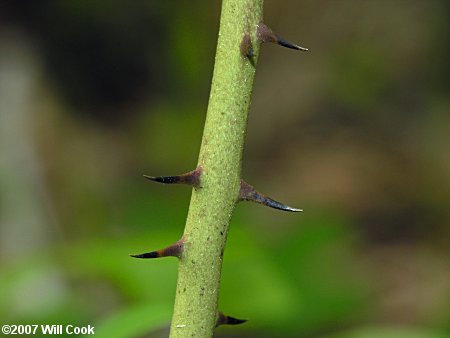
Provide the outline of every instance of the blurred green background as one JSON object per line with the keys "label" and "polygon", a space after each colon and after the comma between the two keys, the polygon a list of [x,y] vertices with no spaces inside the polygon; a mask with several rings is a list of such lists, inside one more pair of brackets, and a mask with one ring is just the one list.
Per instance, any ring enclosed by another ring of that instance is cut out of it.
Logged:
{"label": "blurred green background", "polygon": [[[216,337],[433,338],[450,336],[450,96],[450,6],[447,0],[350,0],[265,1],[265,22],[284,37],[311,49],[305,54],[264,44],[258,66],[243,165],[244,178],[269,196],[305,210],[302,214],[288,214],[249,203],[238,205],[232,220],[224,262],[219,306],[226,314],[250,320],[240,327],[220,327]],[[203,127],[213,66],[220,11],[220,1],[27,1],[1,1],[0,7],[0,324],[52,324],[95,325],[98,337],[166,337],[175,291],[177,260],[133,260],[127,255],[161,248],[177,240],[182,233],[191,191],[183,186],[161,186],[144,180],[141,175],[172,175],[195,168]]]}

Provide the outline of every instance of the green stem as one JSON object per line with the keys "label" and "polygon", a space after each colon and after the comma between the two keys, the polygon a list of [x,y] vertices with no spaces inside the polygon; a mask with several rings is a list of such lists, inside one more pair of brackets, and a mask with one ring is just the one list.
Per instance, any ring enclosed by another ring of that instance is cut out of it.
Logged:
{"label": "green stem", "polygon": [[[170,337],[212,337],[218,314],[217,307],[222,261],[231,216],[239,195],[242,156],[256,63],[260,45],[256,36],[257,25],[262,21],[263,0],[223,0],[219,36],[211,91],[198,165],[204,169],[201,178],[201,188],[193,191],[184,234],[185,241],[183,253],[179,261],[178,280]],[[250,36],[253,47],[252,62],[241,54],[241,43],[246,34]]]}

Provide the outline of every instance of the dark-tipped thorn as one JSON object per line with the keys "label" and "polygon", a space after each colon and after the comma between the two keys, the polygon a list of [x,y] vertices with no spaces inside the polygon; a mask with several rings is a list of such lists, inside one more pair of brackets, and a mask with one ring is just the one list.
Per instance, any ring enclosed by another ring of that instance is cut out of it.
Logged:
{"label": "dark-tipped thorn", "polygon": [[283,38],[277,36],[277,43],[282,46],[288,48],[303,51],[308,51],[308,48],[302,47],[295,44],[291,43]]}
{"label": "dark-tipped thorn", "polygon": [[292,43],[279,36],[272,31],[268,26],[261,22],[258,26],[257,29],[257,35],[261,42],[268,42],[275,43],[281,46],[292,49],[297,50],[304,51],[308,51],[308,49]]}
{"label": "dark-tipped thorn", "polygon": [[135,254],[137,255],[132,254],[129,256],[136,258],[140,258],[144,259],[151,258],[155,258],[171,256],[180,258],[184,247],[184,238],[181,238],[181,239],[172,245],[160,250],[141,254]]}
{"label": "dark-tipped thorn", "polygon": [[169,184],[185,184],[194,186],[196,188],[200,187],[200,177],[202,172],[202,168],[200,166],[194,170],[184,174],[175,176],[155,176],[157,177],[152,176],[142,175],[146,178],[152,181],[160,183]]}
{"label": "dark-tipped thorn", "polygon": [[239,200],[244,201],[250,201],[258,203],[277,209],[285,211],[294,212],[300,212],[304,210],[295,208],[285,205],[266,196],[256,191],[254,187],[247,183],[243,180],[241,180],[241,185],[240,189]]}
{"label": "dark-tipped thorn", "polygon": [[158,251],[152,251],[154,252],[150,252],[141,254],[130,254],[131,257],[138,258],[146,259],[147,258],[156,258],[160,257]]}
{"label": "dark-tipped thorn", "polygon": [[236,325],[241,324],[247,322],[247,320],[241,319],[236,318],[232,317],[226,315],[221,312],[219,312],[218,318],[217,320],[216,327],[222,325]]}

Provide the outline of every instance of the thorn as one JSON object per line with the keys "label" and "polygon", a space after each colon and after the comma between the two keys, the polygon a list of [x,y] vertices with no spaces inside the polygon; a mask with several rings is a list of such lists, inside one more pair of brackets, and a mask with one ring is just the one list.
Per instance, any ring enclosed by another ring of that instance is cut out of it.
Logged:
{"label": "thorn", "polygon": [[300,212],[304,210],[295,208],[285,205],[266,196],[256,191],[254,187],[250,185],[243,180],[241,180],[241,184],[239,198],[240,201],[250,201],[258,203],[277,209],[285,211],[294,212]]}
{"label": "thorn", "polygon": [[272,42],[287,48],[303,51],[308,51],[308,49],[292,43],[279,36],[272,31],[269,27],[262,22],[258,25],[257,30],[257,35],[261,42]]}
{"label": "thorn", "polygon": [[241,324],[247,322],[247,320],[241,319],[236,318],[232,317],[226,315],[221,312],[219,312],[217,321],[216,326],[217,327],[221,325],[236,325]]}
{"label": "thorn", "polygon": [[202,171],[202,167],[200,166],[194,170],[184,174],[176,176],[156,176],[156,177],[144,175],[143,176],[148,179],[155,182],[167,184],[184,184],[191,185],[195,188],[200,188],[200,178]]}
{"label": "thorn", "polygon": [[277,43],[282,46],[288,48],[296,50],[304,51],[308,51],[308,48],[302,47],[295,44],[289,42],[283,38],[278,36],[277,37]]}
{"label": "thorn", "polygon": [[142,254],[130,254],[131,257],[138,258],[156,258],[160,257],[160,253],[159,255],[158,251],[152,251],[154,252],[150,252]]}
{"label": "thorn", "polygon": [[138,258],[146,259],[149,258],[153,258],[166,257],[171,256],[180,258],[184,247],[184,238],[183,236],[180,240],[170,246],[167,247],[163,249],[146,253],[140,254],[130,254],[131,257]]}

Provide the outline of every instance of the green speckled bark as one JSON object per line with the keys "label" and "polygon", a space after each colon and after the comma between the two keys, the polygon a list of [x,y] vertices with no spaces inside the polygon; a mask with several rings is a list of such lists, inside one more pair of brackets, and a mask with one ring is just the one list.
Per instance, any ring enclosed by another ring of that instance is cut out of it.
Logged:
{"label": "green speckled bark", "polygon": [[263,0],[223,0],[219,36],[211,91],[207,115],[199,158],[199,165],[203,167],[203,173],[201,177],[201,188],[193,191],[185,230],[185,248],[179,263],[178,279],[174,311],[172,320],[170,337],[212,337],[218,313],[217,305],[223,253],[225,246],[229,224],[238,196],[240,183],[242,155],[255,71],[254,67],[240,52],[240,45],[245,34],[249,34],[253,43],[254,61],[255,65],[259,51],[259,44],[256,38],[257,25],[262,19]]}

